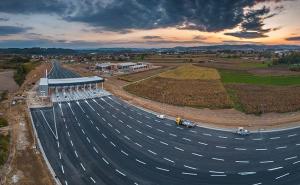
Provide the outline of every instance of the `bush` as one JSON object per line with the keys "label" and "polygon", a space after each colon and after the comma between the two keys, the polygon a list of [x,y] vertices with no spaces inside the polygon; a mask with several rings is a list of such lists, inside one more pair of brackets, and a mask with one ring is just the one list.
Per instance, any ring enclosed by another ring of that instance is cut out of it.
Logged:
{"label": "bush", "polygon": [[6,119],[2,117],[0,117],[0,127],[3,127],[8,126],[8,123]]}
{"label": "bush", "polygon": [[9,143],[10,137],[9,135],[5,136],[4,135],[0,135],[0,166],[4,164],[6,161],[8,157],[9,151]]}

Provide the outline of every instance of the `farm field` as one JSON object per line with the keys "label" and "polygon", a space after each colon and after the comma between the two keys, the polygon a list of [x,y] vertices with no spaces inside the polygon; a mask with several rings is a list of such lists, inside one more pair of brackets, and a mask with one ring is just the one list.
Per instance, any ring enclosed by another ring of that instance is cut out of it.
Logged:
{"label": "farm field", "polygon": [[226,90],[235,94],[232,95],[236,95],[237,99],[233,99],[234,102],[238,109],[243,111],[247,113],[259,114],[269,112],[288,112],[300,110],[300,86],[267,86],[244,84],[225,84]]}
{"label": "farm field", "polygon": [[[232,107],[232,103],[227,93],[220,80],[219,81],[219,76],[216,70],[212,69],[196,67],[196,66],[189,65],[187,66],[182,66],[170,71],[162,73],[159,76],[144,80],[137,83],[133,83],[129,85],[124,87],[125,90],[135,95],[160,102],[181,106],[188,106],[200,108],[209,108],[213,109],[228,108]],[[197,71],[198,75],[194,76],[194,71]]]}
{"label": "farm field", "polygon": [[266,85],[276,85],[280,86],[299,85],[300,83],[300,75],[298,76],[288,76],[284,75],[280,76],[268,76],[256,75],[249,73],[245,71],[225,70],[219,70],[220,76],[221,74],[221,79],[224,84],[236,83],[247,84]]}

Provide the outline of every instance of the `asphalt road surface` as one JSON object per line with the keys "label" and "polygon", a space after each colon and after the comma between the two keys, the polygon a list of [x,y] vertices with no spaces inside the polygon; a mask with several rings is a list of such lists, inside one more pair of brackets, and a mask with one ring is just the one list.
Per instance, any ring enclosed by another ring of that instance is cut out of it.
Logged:
{"label": "asphalt road surface", "polygon": [[80,77],[80,75],[64,68],[62,68],[60,63],[56,61],[54,62],[53,63],[53,67],[51,71],[48,76],[49,79],[53,79],[70,78],[75,78]]}
{"label": "asphalt road surface", "polygon": [[177,126],[173,120],[160,120],[154,115],[132,106],[113,96],[109,96],[101,98],[61,103],[54,103],[54,108],[31,109],[33,120],[46,155],[57,176],[62,183],[72,185],[78,184],[137,185],[184,185],[188,184],[195,185],[279,185],[295,185],[300,184],[300,128],[282,131],[254,133],[243,137],[230,132],[209,129],[198,127],[189,129]]}

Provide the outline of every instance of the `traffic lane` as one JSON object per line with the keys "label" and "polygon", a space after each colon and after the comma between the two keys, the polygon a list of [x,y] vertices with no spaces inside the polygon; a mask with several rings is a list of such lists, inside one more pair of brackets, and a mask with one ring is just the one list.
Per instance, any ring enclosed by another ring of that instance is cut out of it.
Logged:
{"label": "traffic lane", "polygon": [[[264,146],[265,142],[272,143],[279,145],[273,148],[274,149],[283,145],[292,145],[298,144],[294,139],[300,137],[297,133],[299,129],[284,131],[273,133],[257,133],[259,134],[254,133],[249,136],[243,137],[237,135],[229,132],[211,130],[204,128],[196,127],[196,129],[186,129],[181,127],[181,129],[177,133],[181,135],[181,139],[186,140],[192,140],[190,137],[200,139],[198,140],[204,144],[209,143],[204,141],[207,140],[215,142],[219,141],[220,145],[226,141],[229,146],[232,146],[232,148],[241,148],[249,146],[257,146],[261,148],[260,146]],[[173,127],[167,126],[163,128],[157,128],[162,124],[156,124],[153,120],[156,120],[155,115],[151,115],[149,112],[147,117],[136,114],[132,114],[132,112],[128,108],[124,110],[120,109],[120,106],[116,108],[121,111],[115,111],[118,115],[122,117],[127,115],[135,118],[132,120],[142,120],[146,127],[150,125],[152,126],[155,125],[156,129],[152,129],[148,127],[149,132],[154,131],[159,133],[157,134],[162,134],[162,131],[169,132],[169,136],[174,132],[174,127],[178,128],[177,126],[173,126]],[[101,105],[106,107],[104,109],[113,109],[111,106],[107,106],[104,104]],[[120,112],[126,112],[126,115],[120,115]],[[204,130],[201,134],[198,130]],[[145,118],[150,117],[153,121]],[[137,115],[140,118],[136,118]]]}
{"label": "traffic lane", "polygon": [[[267,159],[268,159],[271,152],[274,152],[273,150],[278,150],[276,152],[281,153],[282,157],[281,156],[282,160],[285,158],[285,154],[291,153],[291,156],[294,152],[295,154],[295,150],[292,146],[288,149],[284,147],[282,149],[281,145],[276,145],[279,147],[275,147],[275,146],[270,149],[267,143],[265,143],[259,142],[262,144],[258,146],[254,145],[254,147],[250,148],[254,144],[249,144],[246,148],[243,148],[239,146],[231,147],[229,149],[228,144],[229,146],[232,144],[216,143],[215,140],[211,139],[212,140],[205,143],[203,142],[197,142],[195,147],[193,146],[191,146],[192,151],[196,146],[197,147],[205,150],[203,154],[201,152],[202,156],[205,152],[207,154],[211,153],[212,150],[215,150],[222,154],[221,157],[213,157],[219,159],[224,159],[224,157],[226,153],[229,158],[234,158],[233,156],[235,153],[238,157],[237,160],[231,160],[232,162],[243,163],[247,163],[250,159],[253,163],[253,159],[257,163],[264,162],[266,158]],[[191,142],[187,141],[181,141],[185,149],[189,146]],[[261,160],[254,158],[258,158],[252,155],[254,152],[259,153],[262,158]],[[113,123],[120,125],[118,121],[118,124],[116,119],[115,121],[110,121]],[[292,142],[290,143],[295,143],[296,142],[286,141],[287,143]],[[130,130],[130,128],[125,127],[124,129]],[[170,143],[169,139],[168,141],[165,141],[165,143]],[[150,136],[151,138],[155,138],[155,136]],[[128,123],[130,122],[128,121],[122,121]],[[180,141],[180,138],[176,139]],[[297,145],[293,144],[293,147]],[[147,132],[147,136],[149,135]],[[289,156],[288,154],[287,157]]]}
{"label": "traffic lane", "polygon": [[[246,179],[244,177],[241,179]],[[246,173],[248,172],[243,172]],[[88,112],[87,110],[86,112]],[[241,174],[243,174],[242,172]],[[265,176],[264,174],[263,176]],[[94,130],[95,130],[95,129],[94,128]]]}
{"label": "traffic lane", "polygon": [[[110,159],[110,155],[106,155],[104,151],[107,149],[105,147],[102,142],[100,147],[88,134],[87,131],[83,129],[83,125],[87,124],[87,122],[81,120],[81,116],[75,113],[75,117],[70,109],[69,111],[68,105],[66,103],[62,103],[62,109],[65,115],[70,115],[66,122],[69,127],[71,136],[75,146],[77,146],[76,150],[79,157],[81,156],[81,162],[84,167],[86,171],[96,182],[96,183],[100,182],[104,182],[104,184],[134,184],[128,177],[124,177],[117,172],[115,167]],[[105,163],[109,161],[109,164]],[[76,110],[73,111],[76,112]]]}
{"label": "traffic lane", "polygon": [[[180,162],[184,161],[184,165],[189,165],[189,161],[195,168],[195,164],[194,160],[199,160],[202,164],[203,160],[210,160],[210,166],[214,166],[212,163],[215,163],[216,168],[218,167],[221,163],[222,167],[227,167],[226,163],[232,167],[228,168],[235,171],[235,172],[239,172],[243,170],[247,167],[247,169],[251,169],[251,165],[254,170],[265,170],[270,164],[265,160],[257,161],[257,155],[253,155],[253,153],[246,153],[243,151],[238,151],[237,158],[232,157],[233,151],[227,150],[220,150],[220,155],[215,156],[211,156],[212,153],[216,153],[216,147],[211,150],[207,150],[207,154],[206,152],[204,156],[202,152],[200,152],[196,153],[194,147],[190,149],[195,151],[193,157],[184,160],[184,158],[180,156],[177,161],[174,157],[178,155],[173,155],[173,153],[179,152],[182,156],[183,152],[185,156],[191,156],[191,153],[187,154],[186,152],[180,151],[176,151],[176,149],[172,148],[167,148],[166,146],[165,150],[160,152],[160,154],[166,154],[166,159],[171,159],[164,162],[172,161],[173,164],[178,161]],[[132,140],[133,144],[136,140],[138,142],[134,143],[140,146],[143,142],[143,146],[155,148],[154,150],[158,153],[156,148],[164,148],[161,142],[159,146],[155,146],[158,144],[158,141],[144,137],[139,138],[135,138],[128,134],[131,131],[135,132],[131,129],[128,128],[122,124],[118,122],[106,118],[107,123],[112,123],[112,125],[116,124],[122,127],[116,129],[118,132],[126,130],[126,138]],[[269,159],[270,153],[263,152],[265,155],[265,159]],[[261,169],[257,169],[257,165],[261,165]],[[227,153],[228,158],[224,157],[225,153]],[[203,155],[199,158],[199,154],[201,153]],[[243,155],[245,158],[238,157]],[[82,105],[84,108],[85,106],[83,103]],[[165,151],[169,152],[167,155]],[[180,148],[186,148],[185,146]],[[167,157],[171,155],[173,157]],[[168,143],[170,144],[170,142],[166,141]],[[174,149],[173,151],[169,149]]]}
{"label": "traffic lane", "polygon": [[[114,134],[110,132],[110,129],[106,132],[103,131],[105,127],[98,126],[101,128],[105,135],[104,137],[106,138],[110,137],[110,141],[108,141],[114,143],[109,146],[113,148],[113,147],[122,146],[124,152],[125,150],[129,157],[130,156],[134,156],[133,158],[140,159],[145,163],[148,164],[155,164],[156,162],[151,159],[150,163],[148,160],[150,156],[151,157],[152,154],[145,155],[143,154],[138,154],[136,153],[140,153],[139,150],[132,152],[130,151],[134,151],[134,148],[131,148],[131,146],[126,144],[127,143],[120,142],[118,142],[122,140],[114,139],[113,140]],[[160,169],[155,169],[158,171],[171,170],[170,171],[170,173],[176,172],[175,169],[170,170],[168,166],[166,167],[160,163],[156,164],[158,165],[153,165],[153,167],[151,171],[155,170],[154,166],[160,166]],[[173,179],[169,181],[173,183],[176,182],[182,184],[183,182],[173,178]],[[202,173],[203,177],[201,178],[210,179],[208,178],[207,177],[207,173],[209,172]],[[92,127],[90,132],[89,130],[88,133],[95,132],[98,132],[95,130],[98,130]],[[86,123],[85,126],[88,126],[89,124],[87,120],[82,120]],[[96,137],[100,135],[96,133],[93,133],[96,135],[91,137]],[[136,173],[136,169],[132,169],[132,173]],[[81,114],[79,108],[79,112],[76,113],[76,115],[80,115]],[[134,162],[138,164],[140,162],[135,161],[132,159],[132,162]],[[88,111],[84,111],[90,116],[91,117]],[[124,154],[120,156],[127,157],[126,153],[124,156]],[[80,116],[80,118],[84,118],[86,116]],[[197,181],[191,181],[197,184]],[[207,182],[212,182],[211,180],[207,180]],[[98,121],[94,120],[95,124]],[[123,168],[129,169],[131,169],[127,167]],[[190,171],[185,169],[186,172]],[[149,172],[147,172],[147,175],[149,175]],[[179,173],[175,176],[177,176],[181,173]],[[154,174],[155,177],[158,174]],[[153,175],[149,176],[153,178]],[[143,177],[144,180],[147,177]],[[190,181],[190,178],[186,179]],[[120,154],[123,152],[119,152]],[[199,174],[198,179],[200,175],[201,174]],[[164,183],[166,183],[165,181],[164,179]],[[180,172],[183,173],[184,171]],[[183,177],[179,178],[182,179]],[[149,157],[147,156],[150,155]],[[186,182],[188,181],[183,181]]]}

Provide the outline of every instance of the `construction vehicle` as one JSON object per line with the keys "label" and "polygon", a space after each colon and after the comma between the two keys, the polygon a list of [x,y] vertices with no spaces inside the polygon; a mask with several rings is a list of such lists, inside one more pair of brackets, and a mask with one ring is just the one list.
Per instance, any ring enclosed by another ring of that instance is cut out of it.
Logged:
{"label": "construction vehicle", "polygon": [[250,133],[250,131],[245,129],[242,127],[238,127],[237,131],[235,132],[239,135],[243,135],[243,136],[251,134]]}
{"label": "construction vehicle", "polygon": [[161,114],[156,116],[156,117],[160,119],[165,119],[165,115]]}
{"label": "construction vehicle", "polygon": [[183,118],[177,117],[175,121],[175,122],[177,125],[181,125],[189,128],[195,127],[195,124],[190,121],[182,119]]}

